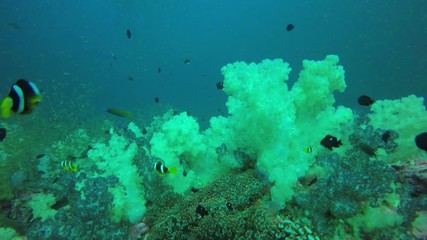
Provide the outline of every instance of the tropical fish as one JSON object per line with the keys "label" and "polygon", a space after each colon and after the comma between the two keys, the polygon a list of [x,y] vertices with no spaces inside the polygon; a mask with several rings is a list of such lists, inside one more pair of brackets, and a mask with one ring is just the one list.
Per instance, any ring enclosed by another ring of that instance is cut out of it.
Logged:
{"label": "tropical fish", "polygon": [[415,138],[415,142],[417,147],[425,151],[427,151],[427,132],[425,132],[418,134]]}
{"label": "tropical fish", "polygon": [[217,89],[222,90],[223,88],[223,81],[219,81],[221,82],[217,82],[216,85]]}
{"label": "tropical fish", "polygon": [[370,157],[375,157],[376,159],[376,155],[375,153],[376,149],[375,149],[366,143],[365,143],[361,142],[363,143],[358,144],[359,149],[361,150],[365,153]]}
{"label": "tropical fish", "polygon": [[176,172],[176,167],[173,167],[169,169],[165,166],[164,165],[164,164],[160,162],[156,162],[153,167],[155,171],[156,172],[161,175],[170,174],[175,174]]}
{"label": "tropical fish", "polygon": [[330,135],[326,135],[321,141],[321,145],[329,149],[330,150],[332,150],[333,147],[337,148],[342,144],[341,140],[339,140],[335,137]]}
{"label": "tropical fish", "polygon": [[7,132],[6,128],[2,128],[4,127],[0,128],[0,141],[2,141],[6,138]]}
{"label": "tropical fish", "polygon": [[391,132],[388,130],[386,130],[382,135],[381,139],[385,142],[383,143],[387,143],[387,142],[391,137]]}
{"label": "tropical fish", "polygon": [[375,102],[371,97],[364,95],[360,96],[358,99],[358,103],[363,106],[368,106],[372,105]]}
{"label": "tropical fish", "polygon": [[312,153],[313,150],[311,146],[306,147],[304,148],[304,152],[308,153]]}
{"label": "tropical fish", "polygon": [[63,169],[64,170],[70,172],[77,172],[78,168],[78,165],[77,164],[72,162],[73,161],[65,160],[61,162],[61,166]]}
{"label": "tropical fish", "polygon": [[2,117],[5,118],[9,117],[12,113],[27,114],[32,112],[32,111],[41,100],[41,94],[39,88],[33,83],[24,79],[20,79],[12,86],[7,97],[5,97],[1,103],[0,108]]}
{"label": "tropical fish", "polygon": [[111,108],[107,108],[106,112],[107,112],[114,115],[125,118],[129,118],[127,119],[133,120],[132,113],[124,110]]}
{"label": "tropical fish", "polygon": [[208,210],[201,205],[199,204],[196,208],[196,213],[198,214],[203,218],[205,216],[209,215]]}

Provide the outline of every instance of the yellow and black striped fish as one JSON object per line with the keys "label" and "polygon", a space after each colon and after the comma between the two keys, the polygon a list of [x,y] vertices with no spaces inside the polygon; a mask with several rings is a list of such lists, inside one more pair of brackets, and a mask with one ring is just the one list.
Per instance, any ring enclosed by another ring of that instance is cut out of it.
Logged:
{"label": "yellow and black striped fish", "polygon": [[5,97],[1,103],[0,108],[2,117],[5,118],[10,117],[11,113],[26,114],[31,113],[32,111],[41,100],[41,93],[38,87],[32,82],[22,79],[20,79],[12,86],[9,92],[8,96]]}
{"label": "yellow and black striped fish", "polygon": [[70,172],[77,172],[78,168],[78,165],[77,164],[72,162],[73,161],[65,160],[61,162],[61,166],[63,169],[64,170]]}

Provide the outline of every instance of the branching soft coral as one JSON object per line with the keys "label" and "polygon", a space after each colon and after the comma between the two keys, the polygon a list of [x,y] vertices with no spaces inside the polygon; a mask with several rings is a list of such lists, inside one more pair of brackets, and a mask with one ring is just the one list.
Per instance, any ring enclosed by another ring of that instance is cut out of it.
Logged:
{"label": "branching soft coral", "polygon": [[371,107],[372,113],[368,115],[370,120],[369,124],[376,128],[395,130],[400,135],[395,141],[398,145],[396,151],[391,155],[383,155],[379,156],[381,160],[383,160],[389,163],[395,163],[401,161],[407,161],[415,158],[425,153],[416,147],[414,140],[415,136],[425,130],[427,125],[427,111],[424,104],[424,99],[421,97],[417,97],[414,95],[410,95],[410,96],[395,100],[377,100]]}
{"label": "branching soft coral", "polygon": [[[271,192],[272,201],[281,209],[294,195],[293,188],[299,177],[303,176],[314,158],[303,151],[304,147],[316,144],[317,147],[321,139],[327,134],[332,134],[341,138],[348,134],[353,117],[351,110],[343,107],[335,108],[333,93],[337,91],[343,91],[345,87],[343,68],[338,65],[338,56],[331,55],[322,61],[304,61],[304,68],[294,88],[290,92],[286,83],[291,69],[282,59],[264,60],[260,64],[239,62],[224,66],[221,70],[224,77],[224,92],[229,95],[226,105],[228,109],[228,116],[211,118],[211,128],[200,134],[196,121],[183,114],[175,116],[162,126],[162,130],[154,135],[151,141],[151,154],[163,160],[167,165],[180,167],[177,176],[165,178],[169,185],[174,186],[175,192],[181,186],[180,190],[186,190],[190,184],[198,182],[206,183],[228,168],[235,167],[237,162],[232,156],[236,151],[245,153],[250,159],[256,159],[256,167],[273,185]],[[224,144],[227,151],[219,163],[214,149]],[[182,177],[184,167],[188,176]],[[315,153],[322,150],[315,148]],[[215,171],[222,167],[223,171]]]}

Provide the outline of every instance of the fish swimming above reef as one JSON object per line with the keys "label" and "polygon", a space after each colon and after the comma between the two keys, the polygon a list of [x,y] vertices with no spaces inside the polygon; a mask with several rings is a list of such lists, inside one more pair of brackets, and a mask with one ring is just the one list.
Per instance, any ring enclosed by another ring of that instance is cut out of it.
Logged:
{"label": "fish swimming above reef", "polygon": [[420,134],[415,137],[415,142],[417,147],[425,151],[427,151],[427,132],[424,132]]}
{"label": "fish swimming above reef", "polygon": [[196,213],[198,214],[203,218],[205,216],[209,215],[208,211],[202,206],[199,204],[196,208]]}
{"label": "fish swimming above reef", "polygon": [[339,140],[335,137],[330,135],[326,135],[321,141],[320,144],[325,147],[332,151],[334,147],[337,148],[342,144],[341,140]]}
{"label": "fish swimming above reef", "polygon": [[170,174],[175,174],[176,172],[176,167],[173,167],[169,169],[165,166],[164,165],[164,164],[160,162],[155,162],[157,163],[154,163],[153,167],[155,171],[156,172],[161,175]]}
{"label": "fish swimming above reef", "polygon": [[309,153],[312,153],[313,149],[312,146],[307,146],[309,147],[305,147],[304,150],[303,148],[304,152],[311,154]]}
{"label": "fish swimming above reef", "polygon": [[216,86],[218,90],[222,90],[223,88],[223,83],[225,82],[221,81],[219,82],[218,83],[217,81]]}
{"label": "fish swimming above reef", "polygon": [[61,162],[61,166],[63,169],[64,170],[70,172],[77,172],[78,168],[78,165],[77,164],[72,162],[73,161],[65,160]]}
{"label": "fish swimming above reef", "polygon": [[373,157],[376,158],[376,154],[375,151],[377,150],[366,143],[359,143],[357,147],[363,152],[369,156],[369,157]]}
{"label": "fish swimming above reef", "polygon": [[1,129],[0,127],[0,139],[1,143],[6,137],[6,133],[7,134],[6,128],[2,127]]}
{"label": "fish swimming above reef", "polygon": [[288,24],[286,28],[287,31],[292,31],[293,30],[295,26],[292,24]]}
{"label": "fish swimming above reef", "polygon": [[119,109],[110,108],[106,108],[108,109],[105,111],[113,115],[121,117],[131,119],[129,120],[133,120],[132,114],[131,112]]}
{"label": "fish swimming above reef", "polygon": [[5,97],[1,103],[0,108],[2,117],[5,118],[10,117],[11,113],[26,114],[31,113],[36,106],[41,100],[41,93],[38,87],[33,83],[24,79],[20,79],[12,86],[7,97]]}
{"label": "fish swimming above reef", "polygon": [[358,99],[358,103],[363,106],[368,106],[372,105],[375,102],[371,97],[364,95],[360,96]]}
{"label": "fish swimming above reef", "polygon": [[387,143],[387,142],[391,137],[391,132],[388,130],[386,130],[382,135],[381,139],[385,142],[383,143]]}

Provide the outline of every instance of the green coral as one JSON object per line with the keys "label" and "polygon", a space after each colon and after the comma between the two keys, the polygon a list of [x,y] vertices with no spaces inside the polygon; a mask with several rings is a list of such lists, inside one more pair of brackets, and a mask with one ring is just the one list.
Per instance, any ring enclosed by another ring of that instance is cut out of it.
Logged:
{"label": "green coral", "polygon": [[[192,185],[203,186],[222,174],[233,168],[246,166],[235,156],[236,152],[244,153],[251,159],[256,160],[256,167],[272,183],[270,199],[282,209],[294,194],[293,188],[298,179],[303,176],[314,159],[303,151],[305,147],[316,144],[327,134],[333,134],[340,138],[346,138],[351,132],[350,124],[354,121],[352,111],[344,107],[333,108],[334,101],[333,92],[345,90],[344,70],[338,63],[338,56],[330,55],[322,61],[304,61],[304,68],[299,79],[290,92],[286,83],[291,69],[282,59],[264,60],[260,64],[239,62],[224,66],[221,71],[224,77],[224,92],[229,96],[226,104],[229,115],[225,117],[213,117],[210,121],[211,127],[201,133],[196,121],[185,114],[176,115],[162,125],[162,130],[154,135],[150,142],[152,155],[161,159],[169,166],[178,167],[178,175],[165,177],[164,182],[174,187],[176,192],[183,193]],[[217,157],[215,149],[224,145],[228,152]],[[311,128],[315,123],[317,128]],[[179,174],[186,172],[186,176]]]}
{"label": "green coral", "polygon": [[368,116],[370,120],[369,124],[376,128],[395,130],[400,135],[395,141],[398,146],[393,155],[383,154],[379,156],[383,161],[390,163],[395,163],[401,161],[407,161],[426,153],[419,149],[418,149],[414,143],[415,136],[426,130],[427,122],[427,111],[424,104],[424,98],[412,95],[395,100],[377,100],[371,107],[372,112]]}
{"label": "green coral", "polygon": [[27,206],[31,208],[34,216],[34,218],[41,218],[41,221],[45,221],[50,218],[54,217],[56,213],[56,210],[52,209],[52,206],[56,203],[56,199],[54,195],[52,194],[43,194],[39,193],[41,194],[36,194],[32,195],[31,200],[27,202]]}
{"label": "green coral", "polygon": [[138,147],[135,142],[131,142],[126,138],[115,133],[113,127],[110,131],[111,137],[107,144],[100,142],[93,145],[92,149],[87,152],[87,157],[101,170],[105,172],[101,176],[115,176],[119,179],[120,183],[111,188],[110,191],[114,196],[113,206],[111,214],[112,218],[117,222],[126,220],[132,223],[136,223],[140,221],[145,211],[145,205],[144,188],[140,183],[142,182],[142,178],[138,173],[137,167],[132,163],[138,151]]}

